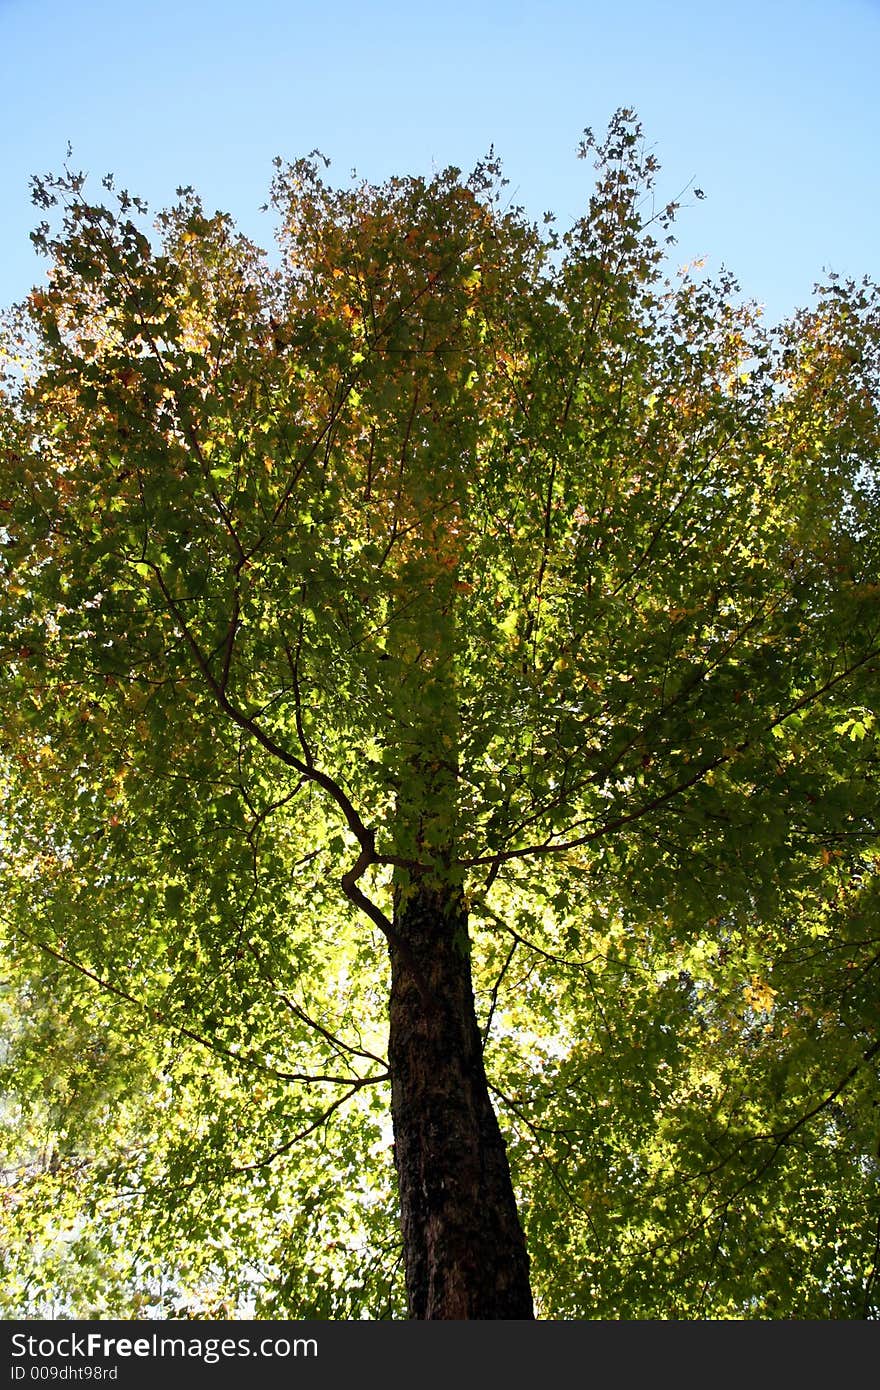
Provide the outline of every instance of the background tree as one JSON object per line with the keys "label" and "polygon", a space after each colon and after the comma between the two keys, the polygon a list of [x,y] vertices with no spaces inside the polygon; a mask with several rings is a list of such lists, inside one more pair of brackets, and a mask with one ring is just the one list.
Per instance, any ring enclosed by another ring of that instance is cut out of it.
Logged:
{"label": "background tree", "polygon": [[[280,257],[273,262],[188,191],[146,231],[142,204],[122,190],[113,209],[87,201],[82,175],[36,180],[36,201],[62,218],[35,238],[53,262],[46,285],[10,316],[3,438],[5,913],[10,960],[8,1073],[17,1104],[9,1209],[31,1252],[10,1270],[18,1306],[159,1307],[225,1315],[400,1316],[400,1255],[409,1317],[522,1318],[540,1316],[871,1316],[877,1301],[876,825],[878,302],[873,286],[828,282],[812,310],[769,332],[731,279],[664,278],[674,203],[652,213],[656,164],[631,113],[620,112],[597,148],[597,186],[586,213],[564,236],[508,206],[493,155],[474,171],[332,189],[316,155],[276,170]],[[54,1205],[61,1181],[71,1216],[65,1233]]]}

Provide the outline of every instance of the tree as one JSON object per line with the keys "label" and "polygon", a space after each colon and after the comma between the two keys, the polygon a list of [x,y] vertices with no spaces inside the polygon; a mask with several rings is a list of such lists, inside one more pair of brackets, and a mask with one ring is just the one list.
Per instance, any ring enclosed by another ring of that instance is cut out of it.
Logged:
{"label": "tree", "polygon": [[[217,1270],[250,1264],[258,1309],[336,1317],[400,1311],[389,1266],[397,1210],[410,1318],[532,1318],[534,1281],[543,1316],[868,1316],[876,1307],[876,841],[878,298],[872,285],[828,281],[812,309],[769,331],[731,279],[664,278],[675,203],[648,215],[657,167],[630,112],[617,114],[603,143],[584,138],[600,174],[586,214],[564,235],[507,205],[493,154],[474,171],[332,188],[316,154],[275,171],[280,257],[274,263],[185,188],[149,234],[141,202],[120,190],[113,209],[87,200],[79,173],[35,180],[35,200],[62,220],[35,235],[52,264],[47,283],[10,317],[3,423],[6,924],[17,989],[10,994],[10,1084],[54,1142],[32,1141],[13,1195],[50,1251],[59,1172],[72,1196],[70,1243],[105,1283],[133,1249],[120,1289],[172,1265],[170,1231],[188,1231],[191,1277],[227,1287]],[[389,1090],[396,1194],[382,1192]],[[361,1276],[368,1251],[385,1293]],[[308,1150],[334,1124],[334,1146]]]}

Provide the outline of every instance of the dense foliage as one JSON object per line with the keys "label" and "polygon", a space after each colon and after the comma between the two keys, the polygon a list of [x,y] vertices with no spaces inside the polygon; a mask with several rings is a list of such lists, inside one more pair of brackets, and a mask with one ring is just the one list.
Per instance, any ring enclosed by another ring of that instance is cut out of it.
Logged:
{"label": "dense foliage", "polygon": [[4,1315],[405,1317],[385,1059],[391,883],[424,871],[464,892],[485,1062],[526,1231],[537,1311],[544,1318],[862,1318],[878,1316],[878,765],[876,743],[880,614],[877,471],[880,300],[873,286],[828,279],[810,309],[771,329],[730,279],[667,271],[674,203],[654,212],[655,163],[632,116],[620,112],[603,143],[584,138],[599,175],[585,215],[564,234],[509,205],[494,157],[474,171],[333,188],[316,156],[276,169],[279,254],[269,258],[187,190],[150,227],[140,202],[107,181],[108,206],[89,201],[79,174],[36,180],[48,280],[7,317],[0,443],[4,1094]]}

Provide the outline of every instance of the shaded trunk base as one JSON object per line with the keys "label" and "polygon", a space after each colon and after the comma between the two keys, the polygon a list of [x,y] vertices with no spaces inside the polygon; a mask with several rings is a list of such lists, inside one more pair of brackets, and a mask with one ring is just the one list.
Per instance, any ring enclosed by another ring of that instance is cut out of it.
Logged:
{"label": "shaded trunk base", "polygon": [[488,1092],[471,982],[466,913],[456,898],[419,885],[398,893],[394,926],[401,945],[391,945],[392,973],[389,1052],[393,1118],[409,1315],[415,1319],[534,1319],[527,1253],[513,1193],[505,1148]]}

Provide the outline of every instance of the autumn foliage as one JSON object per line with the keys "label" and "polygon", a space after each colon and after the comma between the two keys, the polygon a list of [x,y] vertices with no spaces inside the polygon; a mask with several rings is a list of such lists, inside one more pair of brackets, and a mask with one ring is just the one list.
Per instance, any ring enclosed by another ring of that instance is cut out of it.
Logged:
{"label": "autumn foliage", "polygon": [[619,112],[603,142],[583,140],[598,176],[584,216],[564,232],[511,206],[494,155],[473,172],[335,186],[317,155],[275,169],[276,254],[267,256],[187,189],[157,218],[108,178],[103,205],[75,172],[34,181],[47,279],[6,317],[0,447],[2,849],[6,1117],[7,1316],[105,1316],[498,1317],[574,1318],[861,1318],[877,1316],[878,710],[880,518],[877,485],[880,300],[874,286],[830,279],[789,323],[770,327],[730,277],[669,270],[675,203],[653,210],[658,168],[631,113]]}

